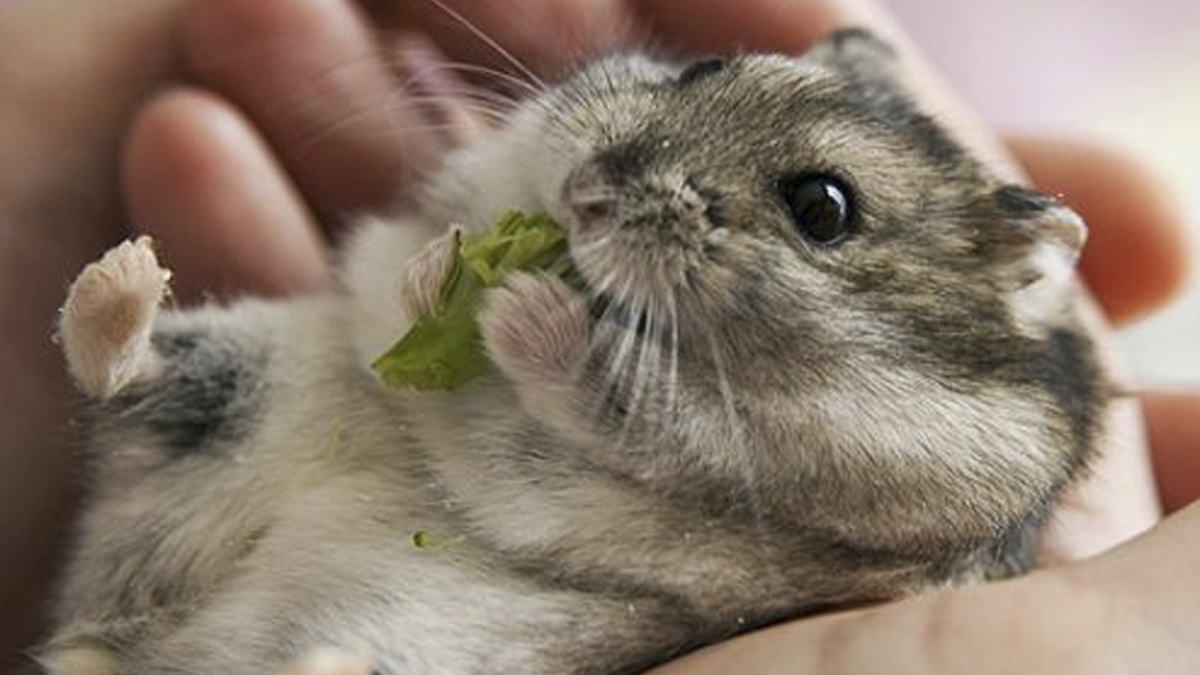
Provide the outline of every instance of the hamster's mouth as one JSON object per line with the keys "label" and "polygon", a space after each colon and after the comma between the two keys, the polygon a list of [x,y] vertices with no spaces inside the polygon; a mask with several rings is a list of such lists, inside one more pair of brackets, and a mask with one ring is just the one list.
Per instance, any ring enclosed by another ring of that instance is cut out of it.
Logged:
{"label": "hamster's mouth", "polygon": [[593,325],[604,323],[617,327],[624,331],[631,331],[639,338],[645,338],[650,334],[651,315],[646,309],[640,311],[627,301],[595,285],[585,276],[570,249],[570,231],[568,228],[568,246],[562,257],[556,260],[552,266],[557,269],[557,276],[586,299],[589,312]]}

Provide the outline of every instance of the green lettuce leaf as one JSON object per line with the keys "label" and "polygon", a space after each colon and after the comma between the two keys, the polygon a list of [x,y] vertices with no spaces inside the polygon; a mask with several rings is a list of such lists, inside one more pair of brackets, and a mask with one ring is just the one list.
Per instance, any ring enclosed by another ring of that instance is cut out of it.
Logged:
{"label": "green lettuce leaf", "polygon": [[575,273],[569,258],[565,230],[545,214],[526,215],[515,211],[507,214],[488,232],[458,236],[456,255],[447,278],[442,287],[438,305],[431,314],[417,320],[407,334],[371,365],[388,387],[424,390],[453,390],[473,378],[488,372],[491,367],[483,346],[478,321],[485,289],[497,287],[509,272],[544,270],[565,279]]}

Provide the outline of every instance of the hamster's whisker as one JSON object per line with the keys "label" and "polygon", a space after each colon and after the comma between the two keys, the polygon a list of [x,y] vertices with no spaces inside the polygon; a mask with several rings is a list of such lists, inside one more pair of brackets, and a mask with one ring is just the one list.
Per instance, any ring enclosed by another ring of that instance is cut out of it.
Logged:
{"label": "hamster's whisker", "polygon": [[651,370],[654,366],[653,343],[646,337],[652,333],[653,317],[648,308],[648,303],[644,293],[639,293],[632,310],[633,325],[626,327],[627,334],[632,335],[636,344],[637,356],[627,376],[630,380],[629,387],[629,402],[625,426],[627,432],[637,418],[641,416],[648,384],[652,379]]}
{"label": "hamster's whisker", "polygon": [[656,295],[651,298],[649,305],[647,339],[643,342],[652,352],[651,371],[648,377],[647,388],[654,384],[652,400],[655,427],[652,431],[656,437],[663,437],[669,429],[667,417],[666,398],[663,388],[664,382],[669,386],[664,356],[665,347],[664,342],[666,330],[664,328],[665,314],[661,306],[663,301]]}
{"label": "hamster's whisker", "polygon": [[509,118],[509,111],[489,101],[473,101],[468,98],[449,98],[433,96],[416,96],[407,98],[407,102],[412,102],[426,111],[425,118],[447,124],[451,137],[461,137],[466,141],[478,137],[487,130],[497,126],[503,126]]}
{"label": "hamster's whisker", "polygon": [[[218,53],[210,51],[204,58],[190,64],[196,72],[209,72],[243,66],[250,62],[258,62],[273,58],[294,59],[296,53],[303,53],[312,46],[308,39],[297,37],[280,35],[267,39],[259,39],[222,50]],[[328,99],[328,89],[322,89],[330,79],[344,77],[346,69],[373,66],[389,62],[393,53],[385,46],[374,46],[329,62],[324,67],[314,72],[298,87],[291,89],[290,93],[302,95],[315,106]],[[301,102],[295,98],[289,98],[277,100],[261,111],[268,114],[294,110]]]}
{"label": "hamster's whisker", "polygon": [[633,351],[637,341],[636,334],[624,325],[636,309],[632,306],[628,291],[632,282],[626,281],[625,293],[621,293],[610,308],[610,315],[615,316],[621,313],[625,316],[611,319],[615,325],[621,326],[622,330],[617,347],[610,362],[606,388],[611,389],[619,396],[624,395],[625,385],[628,381],[629,365],[633,357]]}
{"label": "hamster's whisker", "polygon": [[669,288],[666,299],[667,312],[666,317],[668,324],[669,350],[668,367],[666,381],[666,397],[665,406],[668,426],[673,426],[677,423],[679,382],[679,331],[678,312],[674,288]]}
{"label": "hamster's whisker", "polygon": [[[440,117],[449,117],[445,113],[463,112],[490,123],[502,124],[508,120],[510,112],[486,100],[459,99],[455,100],[436,96],[416,96],[406,97],[405,101],[429,108]],[[473,117],[471,121],[476,121]]]}
{"label": "hamster's whisker", "polygon": [[464,82],[462,88],[467,91],[489,92],[494,95],[505,97],[510,103],[517,104],[521,99],[515,94],[521,94],[531,98],[540,96],[543,90],[533,83],[504,71],[486,66],[461,62],[452,62],[447,61],[433,64],[426,66],[420,71],[414,73],[406,80],[405,85],[419,83],[423,74],[444,71],[456,74],[463,73],[491,78],[512,88],[512,94],[507,93],[503,88],[495,89],[473,86]]}
{"label": "hamster's whisker", "polygon": [[[425,71],[465,72],[489,77],[506,86],[498,90],[464,83],[454,90],[463,100],[452,97],[440,99],[442,109],[447,108],[446,102],[462,104],[464,100],[488,103],[489,107],[477,106],[470,110],[496,122],[507,122],[511,112],[521,101],[520,96],[503,93],[508,89],[549,110],[541,99],[545,84],[535,76],[532,81],[495,68],[480,65],[446,62],[432,62]],[[259,113],[268,119],[321,119],[321,110],[328,105],[330,83],[350,69],[374,66],[378,62],[394,62],[394,52],[385,47],[376,47],[334,61],[315,73],[298,87],[292,89],[287,96],[266,105]],[[339,121],[313,130],[313,138],[305,141],[310,146],[376,113],[382,108],[404,109],[406,102],[418,103],[436,101],[413,92],[428,91],[420,86],[420,73],[411,73],[396,82],[396,89],[388,92],[386,98],[395,103],[368,106],[342,117]],[[303,46],[293,39],[279,38],[236,49],[205,60],[197,66],[204,69],[223,69],[248,61],[270,57],[276,53],[289,54]],[[307,150],[301,147],[302,156]]]}
{"label": "hamster's whisker", "polygon": [[655,322],[651,299],[644,289],[638,299],[634,325],[626,330],[634,335],[638,351],[638,357],[630,375],[631,379],[630,390],[631,402],[630,407],[631,411],[627,419],[626,426],[631,427],[637,422],[645,423],[649,422],[654,403],[652,385],[658,373],[659,366],[655,344],[652,337],[655,330]]}
{"label": "hamster's whisker", "polygon": [[[548,129],[561,132],[553,138],[560,141],[563,146],[568,146],[583,129],[582,125],[556,106],[552,106],[547,102],[540,99],[534,99],[534,103],[544,115]],[[572,98],[568,93],[565,98]],[[552,144],[548,147],[555,148]]]}
{"label": "hamster's whisker", "polygon": [[479,106],[485,106],[490,110],[504,114],[506,118],[510,115],[516,103],[502,94],[478,90],[457,94],[432,93],[426,92],[401,94],[406,102],[414,102],[419,103],[426,102],[460,104],[473,104]]}
{"label": "hamster's whisker", "polygon": [[[398,148],[405,136],[430,131],[441,132],[444,141],[462,129],[462,123],[451,120],[433,120],[426,116],[422,121],[401,123],[395,116],[390,116],[386,128],[369,134],[360,134],[358,138],[393,142]],[[319,127],[314,127],[295,147],[296,157],[303,158],[317,146],[346,129],[380,112],[381,107],[367,107]],[[505,121],[508,116],[506,112],[492,109],[484,105],[472,102],[458,102],[462,109],[468,110],[482,119],[489,119],[499,122]],[[413,97],[410,101],[417,104],[432,103],[436,100],[429,97]],[[390,98],[394,101],[396,109],[403,109],[408,101],[401,103],[399,99],[400,94],[393,94]]]}
{"label": "hamster's whisker", "polygon": [[713,366],[716,373],[718,389],[722,402],[731,453],[737,463],[737,470],[740,474],[744,496],[758,531],[763,532],[764,523],[761,503],[758,494],[756,473],[751,455],[745,441],[745,431],[736,407],[732,388],[720,349],[713,334],[709,334],[708,339]]}
{"label": "hamster's whisker", "polygon": [[508,114],[521,103],[514,97],[501,92],[477,87],[466,86],[452,91],[437,91],[422,87],[420,82],[415,77],[401,87],[396,95],[407,101],[422,100],[454,102],[469,101],[479,103],[485,103],[495,110]]}
{"label": "hamster's whisker", "polygon": [[[631,311],[629,293],[632,282],[628,277],[618,280],[615,276],[606,286],[605,294],[609,301],[598,320],[598,324],[609,331],[620,330],[620,336],[608,342],[608,352],[604,357],[605,361],[602,380],[599,384],[605,395],[599,399],[603,402],[619,402],[623,394],[628,364],[636,335],[622,327]],[[621,286],[619,291],[614,293],[619,282]]]}
{"label": "hamster's whisker", "polygon": [[603,80],[598,82],[592,78],[588,78],[587,83],[591,89],[583,89],[573,93],[578,100],[577,109],[584,111],[588,115],[585,126],[593,129],[600,120],[619,119],[619,113],[614,102],[615,96],[608,95],[604,92],[615,92],[619,90],[612,78],[611,70],[606,67],[598,69],[597,76],[602,76]]}
{"label": "hamster's whisker", "polygon": [[576,192],[572,191],[572,199],[581,202],[595,202],[612,201],[620,197],[620,191],[614,188],[606,186],[602,186]]}
{"label": "hamster's whisker", "polygon": [[[335,88],[334,80],[345,76],[347,70],[354,68],[371,67],[376,63],[389,61],[393,53],[384,47],[376,47],[332,62],[313,74],[304,82],[261,109],[259,114],[266,120],[291,120],[319,119],[327,116],[321,111],[327,107],[331,89]],[[275,50],[288,55],[305,46],[292,39],[282,38],[263,42],[257,41],[253,45],[223,53],[198,64],[196,68],[207,69],[226,68],[252,60],[259,60],[270,57]],[[331,124],[316,130],[317,135],[324,136],[386,108],[402,109],[400,101],[407,84],[398,81],[396,88],[386,92],[387,103],[380,105],[368,105],[341,119],[342,124]]]}
{"label": "hamster's whisker", "polygon": [[441,0],[426,0],[460,25],[501,58],[515,68],[519,74],[541,89],[546,89],[547,85],[536,73],[513,54],[510,50],[506,49],[477,25],[462,14]]}
{"label": "hamster's whisker", "polygon": [[637,280],[620,272],[629,268],[629,259],[616,260],[617,251],[625,251],[610,244],[620,233],[608,233],[598,240],[577,245],[572,252],[573,258],[587,269],[607,270],[601,278],[590,283],[590,292],[603,303],[597,320],[598,324],[615,333],[610,340],[596,342],[589,348],[596,350],[607,348],[601,385],[606,393],[602,400],[623,402],[622,446],[626,441],[630,426],[640,417],[646,417],[643,409],[647,406],[663,407],[663,395],[655,383],[661,383],[664,370],[664,313],[660,300],[649,292],[637,289]]}
{"label": "hamster's whisker", "polygon": [[[609,232],[596,240],[574,244],[572,252],[576,260],[582,261],[587,258],[596,258],[598,253],[604,254],[611,243],[615,235]],[[613,270],[615,266],[598,264],[588,265],[592,269],[606,269]],[[610,272],[609,276],[615,275],[615,272]],[[604,291],[610,290],[605,287]],[[600,263],[604,261],[596,261]]]}
{"label": "hamster's whisker", "polygon": [[[296,158],[305,158],[318,146],[337,132],[341,125],[336,123],[310,135],[295,145]],[[436,132],[443,136],[450,136],[460,128],[457,124],[449,122],[432,122],[423,124],[405,124],[400,127],[403,133],[412,134],[431,132]],[[398,142],[395,131],[388,130],[367,134],[361,134],[357,138],[364,141],[373,140]],[[407,167],[415,171],[421,167]]]}
{"label": "hamster's whisker", "polygon": [[[523,99],[538,101],[542,98],[540,89],[526,81],[494,68],[466,63],[457,63],[434,58],[416,58],[400,64],[409,77],[399,85],[406,93],[403,101],[423,107],[427,115],[458,122],[458,130],[450,135],[458,145],[466,144],[481,136],[491,125],[504,126]],[[466,80],[461,74],[481,75],[496,80],[497,87],[477,86]]]}
{"label": "hamster's whisker", "polygon": [[602,88],[590,77],[579,82],[580,86],[561,89],[555,92],[559,100],[549,97],[542,97],[535,99],[552,127],[556,127],[564,132],[566,138],[570,139],[591,129],[604,128],[606,116],[611,116],[613,111],[605,96],[592,96]]}

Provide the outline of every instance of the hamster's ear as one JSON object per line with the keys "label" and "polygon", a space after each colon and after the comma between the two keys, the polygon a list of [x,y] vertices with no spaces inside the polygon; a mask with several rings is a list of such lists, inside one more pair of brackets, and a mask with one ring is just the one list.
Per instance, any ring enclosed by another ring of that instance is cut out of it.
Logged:
{"label": "hamster's ear", "polygon": [[1087,237],[1086,225],[1078,214],[1060,202],[1040,192],[1018,185],[1004,185],[990,194],[991,207],[997,222],[988,228],[985,237],[990,256],[999,261],[1010,272],[1006,276],[1017,289],[1041,280],[1064,284],[1071,277]]}
{"label": "hamster's ear", "polygon": [[898,58],[895,49],[888,43],[870,31],[859,28],[846,28],[830,33],[812,46],[803,56],[819,61],[835,69],[852,73],[869,80],[892,82],[895,78]]}

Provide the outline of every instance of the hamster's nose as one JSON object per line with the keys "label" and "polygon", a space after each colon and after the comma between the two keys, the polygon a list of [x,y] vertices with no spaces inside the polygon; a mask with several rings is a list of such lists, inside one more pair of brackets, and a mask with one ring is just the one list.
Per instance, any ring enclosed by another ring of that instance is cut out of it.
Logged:
{"label": "hamster's nose", "polygon": [[562,202],[581,228],[587,228],[617,219],[620,202],[620,194],[612,183],[603,167],[596,161],[587,161],[570,172],[563,185],[561,198]]}

